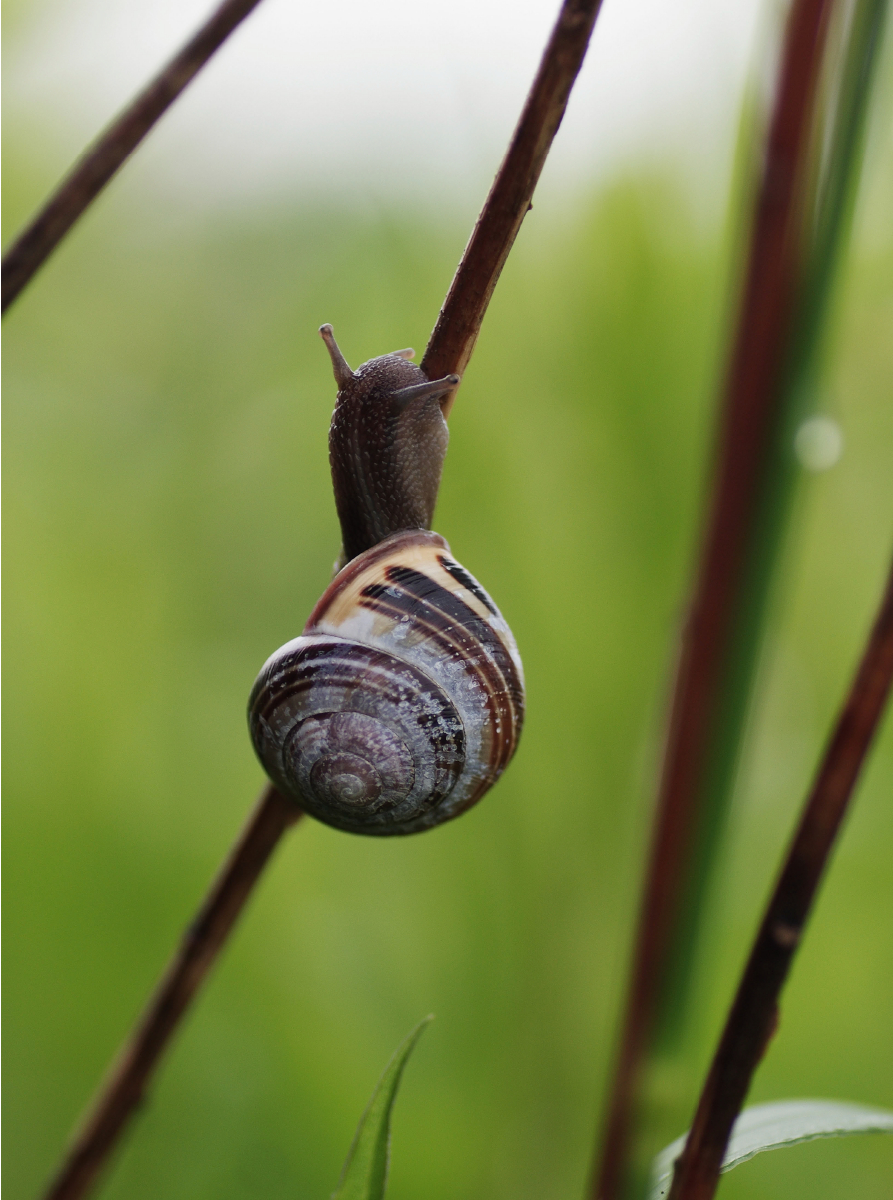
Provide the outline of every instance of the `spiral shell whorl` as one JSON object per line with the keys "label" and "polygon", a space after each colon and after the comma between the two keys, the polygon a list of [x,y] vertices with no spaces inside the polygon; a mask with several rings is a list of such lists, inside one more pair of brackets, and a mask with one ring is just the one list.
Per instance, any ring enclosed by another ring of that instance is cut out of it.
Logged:
{"label": "spiral shell whorl", "polygon": [[280,649],[263,667],[249,700],[249,720],[256,751],[275,784],[321,820],[342,829],[376,835],[412,833],[446,821],[474,803],[500,775],[514,751],[523,718],[523,676],[512,634],[487,594],[450,556],[448,545],[437,533],[405,530],[352,560],[338,575],[312,612],[303,635]]}

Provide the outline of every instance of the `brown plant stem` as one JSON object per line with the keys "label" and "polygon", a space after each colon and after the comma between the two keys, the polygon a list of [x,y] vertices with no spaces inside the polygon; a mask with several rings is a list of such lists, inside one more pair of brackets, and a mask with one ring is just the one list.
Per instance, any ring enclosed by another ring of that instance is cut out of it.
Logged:
{"label": "brown plant stem", "polygon": [[257,5],[260,0],[225,0],[162,70],[82,155],[57,189],[2,258],[2,309],[4,313],[79,218],[167,109],[231,33]]}
{"label": "brown plant stem", "polygon": [[755,1069],[772,1034],[780,996],[820,882],[893,683],[893,574],[891,570],[878,616],[799,823],[755,941],[702,1092],[687,1143],[677,1163],[668,1200],[709,1200],[715,1193],[721,1164],[734,1122],[740,1111]]}
{"label": "brown plant stem", "polygon": [[45,1200],[76,1200],[86,1193],[97,1177],[131,1115],[143,1099],[147,1085],[176,1028],[207,975],[284,831],[304,814],[296,805],[269,785],[264,790],[241,835],[185,935],[140,1020],[111,1069],[91,1110],[73,1139],[58,1172],[45,1192]]}
{"label": "brown plant stem", "polygon": [[802,190],[818,73],[832,0],[794,0],[788,19],[778,85],[754,216],[744,285],[724,388],[713,486],[695,586],[678,664],[644,889],[620,1043],[591,1194],[595,1200],[617,1200],[631,1189],[631,1138],[660,1015],[669,988],[674,951],[678,945],[708,802],[707,785],[719,706],[739,630],[742,583],[760,508],[763,471],[775,426],[789,353],[801,266]]}
{"label": "brown plant stem", "polygon": [[[473,351],[489,301],[530,204],[550,147],[566,110],[570,92],[581,67],[602,0],[565,0],[561,9],[507,151],[464,252],[431,335],[421,366],[430,379],[463,373]],[[444,416],[448,416],[455,392],[444,405]]]}

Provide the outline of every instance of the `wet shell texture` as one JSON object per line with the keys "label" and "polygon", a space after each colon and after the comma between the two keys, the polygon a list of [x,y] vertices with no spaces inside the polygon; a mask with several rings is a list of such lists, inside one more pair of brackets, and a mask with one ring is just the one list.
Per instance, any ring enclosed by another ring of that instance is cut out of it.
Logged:
{"label": "wet shell texture", "polygon": [[346,831],[383,836],[418,832],[455,817],[475,803],[498,778],[514,753],[524,717],[523,670],[509,627],[484,589],[452,558],[446,541],[433,532],[414,530],[394,534],[346,564],[320,599],[301,636],[283,646],[262,668],[249,699],[250,732],[260,760],[275,785],[321,821]]}

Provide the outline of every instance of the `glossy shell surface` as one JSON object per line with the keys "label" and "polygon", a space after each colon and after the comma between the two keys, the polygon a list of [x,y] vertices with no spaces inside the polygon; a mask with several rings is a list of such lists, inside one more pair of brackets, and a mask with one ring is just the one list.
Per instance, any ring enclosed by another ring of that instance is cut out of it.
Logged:
{"label": "glossy shell surface", "polygon": [[393,535],[347,564],[320,599],[301,636],[283,646],[262,668],[249,700],[249,722],[256,751],[273,782],[319,820],[348,831],[381,836],[417,832],[449,820],[475,803],[501,774],[515,750],[523,719],[523,671],[511,631],[487,593],[452,557],[445,540],[433,532],[409,531]]}

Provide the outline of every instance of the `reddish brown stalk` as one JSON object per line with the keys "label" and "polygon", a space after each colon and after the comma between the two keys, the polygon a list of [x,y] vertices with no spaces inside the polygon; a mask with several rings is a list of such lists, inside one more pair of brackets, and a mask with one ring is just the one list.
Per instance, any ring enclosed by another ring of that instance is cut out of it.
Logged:
{"label": "reddish brown stalk", "polygon": [[139,144],[151,128],[231,33],[257,5],[260,0],[225,0],[193,37],[85,152],[40,211],[7,251],[2,263],[2,309],[4,313],[74,224]]}
{"label": "reddish brown stalk", "polygon": [[113,1066],[92,1108],[74,1138],[58,1172],[45,1193],[46,1200],[74,1200],[85,1195],[97,1177],[131,1115],[142,1100],[154,1070],[180,1020],[202,984],[284,831],[303,815],[294,802],[280,795],[271,785],[266,787],[239,839],[169,965],[141,1019]]}
{"label": "reddish brown stalk", "polygon": [[705,1084],[686,1145],[677,1164],[668,1200],[709,1200],[714,1195],[730,1132],[747,1094],[754,1071],[773,1032],[779,998],[824,871],[893,683],[893,575],[891,571],[878,617],[822,763],[758,933]]}
{"label": "reddish brown stalk", "polygon": [[788,21],[778,87],[752,229],[747,271],[725,386],[713,487],[694,595],[683,640],[675,687],[623,1027],[592,1194],[597,1200],[619,1200],[629,1189],[631,1133],[668,977],[696,852],[715,717],[734,638],[739,591],[758,513],[762,472],[773,430],[790,339],[800,264],[801,194],[818,73],[832,0],[794,0]]}
{"label": "reddish brown stalk", "polygon": [[[565,0],[550,38],[511,141],[463,255],[430,338],[421,366],[430,379],[463,373],[469,361],[491,296],[527,211],[553,140],[564,115],[572,87],[582,65],[602,0]],[[448,416],[453,400],[452,395],[443,407]]]}

